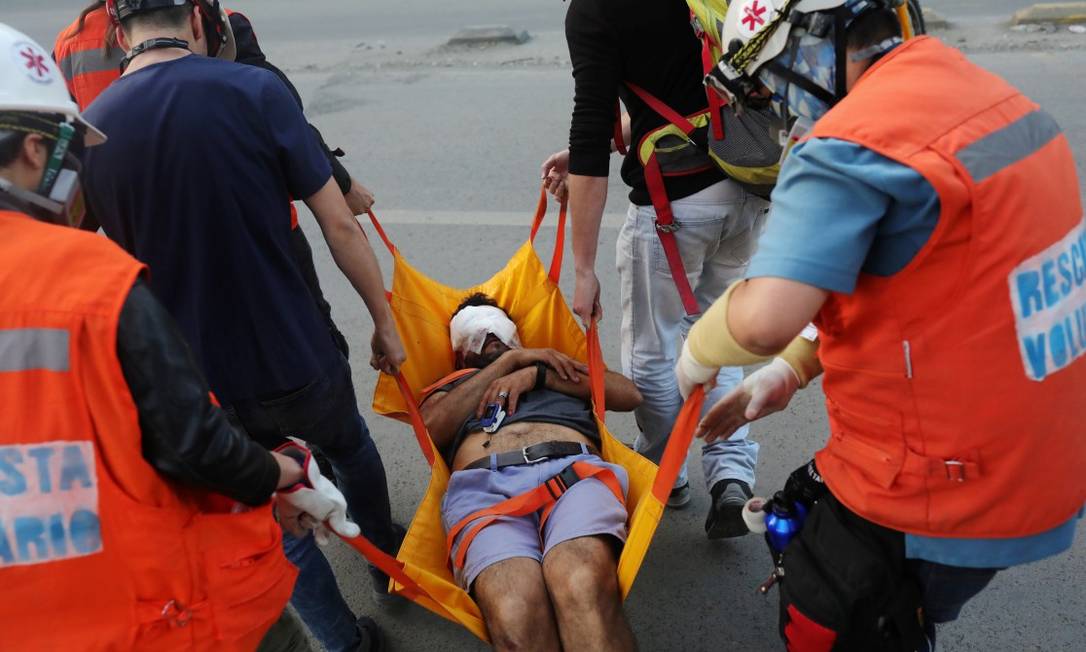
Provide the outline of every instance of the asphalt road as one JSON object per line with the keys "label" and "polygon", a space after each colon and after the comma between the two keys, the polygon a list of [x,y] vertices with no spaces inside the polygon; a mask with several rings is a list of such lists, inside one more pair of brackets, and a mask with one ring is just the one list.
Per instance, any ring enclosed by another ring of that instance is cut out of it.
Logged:
{"label": "asphalt road", "polygon": [[[271,58],[289,72],[304,95],[311,118],[331,141],[348,151],[347,166],[378,194],[378,211],[394,241],[418,268],[448,283],[467,287],[497,270],[524,239],[536,197],[539,162],[567,140],[572,84],[560,29],[564,6],[554,0],[477,0],[469,7],[430,0],[330,1],[301,5],[293,0],[239,0],[230,4],[248,12]],[[778,650],[775,599],[761,599],[754,590],[771,569],[763,541],[754,537],[715,543],[706,540],[701,526],[708,506],[695,450],[691,455],[695,497],[687,510],[667,513],[626,607],[643,650]],[[941,650],[1081,650],[1086,636],[1086,596],[1079,580],[1086,568],[1086,542],[1082,535],[1070,554],[1004,572],[965,610],[962,620],[940,631]],[[943,36],[1044,104],[1063,126],[1078,156],[1080,175],[1086,172],[1086,87],[1079,78],[1086,62],[1086,37],[1062,34],[1007,34],[995,22],[1026,2],[950,0],[935,5],[952,17],[986,17]],[[371,328],[361,303],[332,262],[310,215],[301,219],[314,244],[320,274],[337,319],[352,344],[357,393],[387,466],[395,518],[407,524],[425,487],[426,467],[408,428],[368,411],[376,376],[363,362]],[[376,612],[363,564],[349,549],[337,545],[329,550],[343,590],[355,611],[377,615],[398,650],[474,650],[482,647],[464,631],[412,605],[390,613]],[[762,445],[757,492],[770,493],[822,444],[827,429],[818,386],[799,394],[788,410],[754,425],[753,436]],[[600,277],[604,287],[604,353],[611,366],[618,367],[617,277],[611,260],[625,202],[615,175],[601,245]],[[4,0],[3,19],[50,43],[57,29],[71,19],[82,0]],[[533,31],[533,40],[520,47],[452,51],[438,46],[461,24],[508,23]],[[636,429],[629,415],[614,415],[610,421],[617,436],[632,441]],[[553,228],[543,230],[539,247],[549,253]],[[1023,469],[1022,482],[1045,482]],[[563,289],[571,290],[568,255]],[[389,257],[380,252],[388,278]]]}

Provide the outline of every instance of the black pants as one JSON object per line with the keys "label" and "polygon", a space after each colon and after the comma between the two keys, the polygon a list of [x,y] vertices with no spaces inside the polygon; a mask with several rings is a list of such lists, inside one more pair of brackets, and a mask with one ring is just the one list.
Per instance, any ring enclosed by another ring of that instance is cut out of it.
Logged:
{"label": "black pants", "polygon": [[330,333],[337,347],[345,357],[349,358],[349,349],[347,341],[334,322],[331,313],[331,306],[325,298],[316,271],[311,247],[302,229],[298,227],[292,230],[290,241],[293,258],[301,273],[319,310],[324,317]]}
{"label": "black pants", "polygon": [[826,494],[814,507],[799,535],[786,547],[783,557],[784,578],[781,585],[780,632],[791,652],[867,651],[909,652],[934,649],[934,624],[954,620],[964,604],[982,590],[999,569],[960,568],[905,558],[904,534],[875,524],[850,511],[830,494]]}

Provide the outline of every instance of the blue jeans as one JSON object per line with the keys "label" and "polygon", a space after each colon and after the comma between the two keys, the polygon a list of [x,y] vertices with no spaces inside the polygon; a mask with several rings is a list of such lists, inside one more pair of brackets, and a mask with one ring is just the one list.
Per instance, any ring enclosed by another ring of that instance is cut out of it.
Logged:
{"label": "blue jeans", "polygon": [[[322,452],[330,461],[339,487],[346,499],[350,516],[360,527],[363,534],[384,551],[394,554],[397,541],[393,530],[385,471],[380,455],[358,410],[349,364],[340,356],[337,364],[306,386],[279,397],[235,403],[228,409],[249,435],[267,447],[273,448],[283,442],[288,435],[298,438]],[[284,533],[284,548],[287,556],[300,570],[291,601],[292,605],[317,639],[330,652],[356,649],[360,641],[353,614],[342,597],[330,566],[310,535],[300,539]]]}
{"label": "blue jeans", "polygon": [[1000,569],[971,568],[945,565],[922,560],[909,560],[907,563],[910,574],[917,579],[921,587],[922,603],[925,619],[926,648],[922,648],[917,652],[934,652],[936,639],[936,625],[953,621],[957,619],[963,606],[985,588]]}
{"label": "blue jeans", "polygon": [[[682,342],[699,315],[686,315],[655,228],[655,211],[652,206],[631,206],[617,240],[616,257],[621,286],[621,340],[623,372],[635,383],[644,398],[635,415],[641,431],[634,448],[653,461],[659,462],[683,402],[678,389],[674,368]],[[768,208],[768,202],[748,193],[732,181],[722,181],[696,194],[670,203],[679,229],[674,232],[689,283],[700,306],[706,309],[734,282],[743,277]],[[707,488],[723,479],[738,479],[753,486],[758,444],[747,439],[748,427],[743,425],[730,439],[702,447],[702,462]],[[742,368],[723,368],[705,402],[706,411],[743,379]],[[675,486],[687,483],[687,471],[684,463]]]}

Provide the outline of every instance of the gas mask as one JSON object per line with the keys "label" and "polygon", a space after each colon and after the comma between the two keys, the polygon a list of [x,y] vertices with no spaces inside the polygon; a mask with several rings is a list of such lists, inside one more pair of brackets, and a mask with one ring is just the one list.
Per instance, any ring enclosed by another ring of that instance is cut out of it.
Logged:
{"label": "gas mask", "polygon": [[[8,196],[18,207],[34,217],[55,224],[77,227],[81,224],[85,215],[85,204],[79,177],[82,169],[80,161],[72,150],[74,144],[82,142],[82,136],[76,126],[67,121],[56,123],[42,116],[23,114],[19,116],[6,116],[8,120],[0,120],[0,130],[7,126],[17,133],[31,132],[45,135],[45,143],[51,143],[41,181],[34,191],[22,189],[4,179],[0,179],[0,194]],[[53,134],[46,133],[43,125],[48,125]],[[15,124],[2,124],[8,121]]]}

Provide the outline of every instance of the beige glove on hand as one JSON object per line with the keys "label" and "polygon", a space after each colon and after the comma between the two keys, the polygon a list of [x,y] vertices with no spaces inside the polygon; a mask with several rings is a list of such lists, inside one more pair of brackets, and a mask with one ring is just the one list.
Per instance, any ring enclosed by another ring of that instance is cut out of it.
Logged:
{"label": "beige glove on hand", "polygon": [[277,492],[281,525],[294,536],[303,536],[312,529],[318,544],[326,545],[332,537],[326,528],[325,522],[338,534],[351,539],[360,534],[360,528],[347,518],[345,498],[332,482],[322,475],[308,448],[298,443],[288,443],[277,448],[276,452],[292,457],[300,463],[306,476],[304,481]]}

